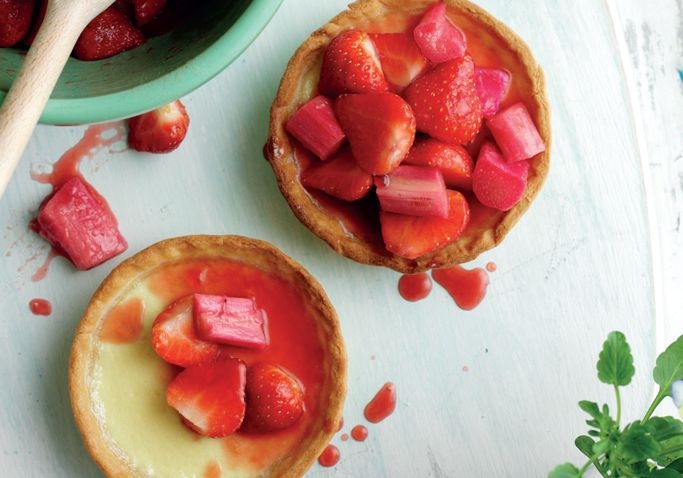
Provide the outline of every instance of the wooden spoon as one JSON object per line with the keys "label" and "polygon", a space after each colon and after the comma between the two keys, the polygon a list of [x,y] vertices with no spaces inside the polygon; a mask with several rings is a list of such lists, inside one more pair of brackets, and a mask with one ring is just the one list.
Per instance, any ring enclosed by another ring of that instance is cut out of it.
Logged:
{"label": "wooden spoon", "polygon": [[0,196],[1,198],[8,184],[47,102],[77,40],[83,30],[92,19],[112,4],[115,0],[49,0],[44,20],[0,109]]}

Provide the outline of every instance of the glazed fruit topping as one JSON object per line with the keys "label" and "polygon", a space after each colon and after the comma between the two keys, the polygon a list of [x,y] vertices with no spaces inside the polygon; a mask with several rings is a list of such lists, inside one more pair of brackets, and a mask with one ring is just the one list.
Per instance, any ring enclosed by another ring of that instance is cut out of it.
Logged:
{"label": "glazed fruit topping", "polygon": [[15,45],[22,41],[27,35],[30,30],[34,13],[36,9],[37,0],[0,0],[0,47],[10,47]]}
{"label": "glazed fruit topping", "polygon": [[185,107],[180,99],[140,115],[128,119],[128,145],[137,151],[155,153],[168,153],[178,148],[184,139],[189,128],[190,119]]}
{"label": "glazed fruit topping", "polygon": [[[477,65],[469,52],[466,34],[448,17],[448,7],[443,1],[430,6],[409,31],[369,33],[357,30],[344,31],[332,39],[324,53],[316,95],[292,115],[286,126],[288,132],[317,157],[302,165],[300,180],[304,187],[319,190],[338,199],[351,202],[365,197],[379,205],[381,233],[385,249],[408,260],[432,253],[457,240],[469,223],[470,213],[469,201],[478,201],[481,205],[503,211],[509,210],[521,200],[525,193],[530,160],[546,148],[525,104],[510,104],[509,93],[514,80],[510,72],[489,62],[484,66]],[[366,200],[359,207],[369,207]]]}
{"label": "glazed fruit topping", "polygon": [[257,306],[254,299],[210,294],[194,293],[177,299],[160,312],[152,325],[151,340],[153,349],[166,363],[183,368],[167,386],[166,397],[168,404],[177,410],[188,427],[199,434],[210,437],[224,437],[237,431],[260,432],[266,433],[284,429],[294,425],[304,412],[304,389],[296,377],[277,364],[262,362],[247,367],[246,362],[236,356],[239,349],[248,350],[246,357],[258,358],[258,353],[270,345],[268,338],[266,312]]}
{"label": "glazed fruit topping", "polygon": [[407,154],[414,141],[415,133],[415,119],[409,105],[398,95],[387,92],[382,93],[342,94],[336,99],[335,108],[340,123],[347,136],[353,155],[361,168],[370,174],[379,175],[387,174],[396,168]]}
{"label": "glazed fruit topping", "polygon": [[214,438],[223,437],[231,434],[238,430],[244,419],[246,407],[244,393],[246,378],[246,366],[244,362],[235,358],[228,358],[188,368],[180,372],[169,384],[166,391],[166,399],[168,404],[179,412],[186,424],[191,428],[202,435]]}
{"label": "glazed fruit topping", "polygon": [[383,211],[415,216],[434,216],[444,218],[448,217],[449,207],[446,188],[441,171],[438,168],[407,165],[402,165],[386,176],[378,177],[375,182],[377,188],[376,193]]}
{"label": "glazed fruit topping", "polygon": [[247,404],[243,428],[247,431],[254,432],[272,432],[290,427],[298,421],[304,411],[303,390],[301,385],[296,378],[279,366],[268,363],[256,363],[247,369],[246,400]]}
{"label": "glazed fruit topping", "polygon": [[251,298],[231,297],[221,295],[193,294],[193,316],[198,337],[209,342],[258,349],[264,349],[268,344],[266,330],[267,316],[264,310],[257,307],[255,300]]}
{"label": "glazed fruit topping", "polygon": [[388,87],[375,46],[367,33],[359,30],[348,30],[341,33],[331,41],[324,54],[319,87],[320,91],[327,96],[336,96],[343,93],[360,93],[372,91],[386,91]]}
{"label": "glazed fruit topping", "polygon": [[38,233],[72,261],[76,268],[83,270],[89,269],[119,254],[127,249],[127,243],[119,231],[116,218],[104,199],[94,188],[76,175],[58,188],[42,205],[34,223]]}
{"label": "glazed fruit topping", "polygon": [[319,158],[324,160],[337,151],[347,138],[336,117],[332,101],[327,97],[320,95],[315,97],[302,106],[292,115],[286,124],[286,130]]}
{"label": "glazed fruit topping", "polygon": [[109,7],[88,24],[79,37],[74,48],[74,55],[81,60],[90,61],[106,58],[142,45],[146,40],[144,34],[134,26],[126,15],[115,7]]}

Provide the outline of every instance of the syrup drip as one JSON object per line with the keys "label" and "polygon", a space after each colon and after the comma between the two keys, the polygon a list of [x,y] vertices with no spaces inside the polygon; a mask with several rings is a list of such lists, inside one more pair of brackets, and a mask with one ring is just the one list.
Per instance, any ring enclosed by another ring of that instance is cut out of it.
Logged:
{"label": "syrup drip", "polygon": [[44,279],[47,275],[48,270],[51,263],[54,258],[61,255],[54,247],[51,247],[49,252],[43,263],[36,271],[31,277],[32,282],[38,282]]}
{"label": "syrup drip", "polygon": [[403,299],[412,302],[422,300],[428,296],[432,288],[432,280],[428,274],[423,272],[424,273],[410,274],[405,274],[400,277],[398,284],[399,293]]}
{"label": "syrup drip", "polygon": [[330,467],[334,466],[338,464],[340,458],[340,454],[339,450],[336,446],[332,444],[328,444],[327,446],[318,458],[319,465],[326,467]]}
{"label": "syrup drip", "polygon": [[138,298],[133,298],[113,308],[107,315],[104,320],[100,334],[100,340],[104,342],[118,344],[131,343],[137,340],[141,335],[143,328],[143,317],[144,305],[143,301]]}
{"label": "syrup drip", "polygon": [[386,382],[373,398],[366,406],[364,410],[364,415],[367,420],[372,423],[377,423],[385,419],[394,412],[396,405],[396,386],[391,382]]}
{"label": "syrup drip", "polygon": [[215,460],[211,460],[213,461],[209,462],[204,471],[204,478],[221,478],[221,469],[219,464]]}
{"label": "syrup drip", "polygon": [[486,265],[486,270],[489,272],[495,272],[497,269],[497,264],[494,262],[488,262]]}
{"label": "syrup drip", "polygon": [[29,302],[29,307],[31,311],[34,315],[38,315],[47,316],[51,314],[52,310],[51,302],[45,299],[35,298]]}
{"label": "syrup drip", "polygon": [[355,440],[361,442],[366,440],[368,436],[368,430],[365,426],[361,425],[356,425],[351,431],[351,437]]}
{"label": "syrup drip", "polygon": [[346,433],[345,433],[341,435],[340,439],[344,442],[348,441],[349,437],[350,436]]}
{"label": "syrup drip", "polygon": [[432,272],[433,279],[447,291],[454,300],[457,306],[464,310],[472,310],[482,301],[486,294],[487,287],[489,283],[488,274],[483,268],[477,268],[470,270],[464,269],[460,264],[452,267],[440,269],[434,269]]}

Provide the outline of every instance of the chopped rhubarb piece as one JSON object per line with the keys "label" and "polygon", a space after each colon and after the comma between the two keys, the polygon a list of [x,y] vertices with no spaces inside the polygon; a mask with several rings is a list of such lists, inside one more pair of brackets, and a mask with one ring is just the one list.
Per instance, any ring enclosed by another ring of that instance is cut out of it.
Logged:
{"label": "chopped rhubarb piece", "polygon": [[377,50],[385,78],[389,84],[390,90],[394,92],[399,93],[427,68],[428,61],[421,52],[411,34],[403,32],[398,33],[371,33],[370,36]]}
{"label": "chopped rhubarb piece", "polygon": [[308,167],[301,175],[301,181],[304,186],[320,190],[334,197],[347,201],[354,201],[362,198],[371,190],[373,183],[373,176],[361,169],[355,160],[349,148],[345,147],[336,153],[328,160],[321,162],[317,162]]}
{"label": "chopped rhubarb piece", "polygon": [[35,220],[39,234],[69,258],[79,270],[87,270],[119,254],[127,249],[127,243],[119,232],[116,218],[102,196],[91,186],[75,176],[60,187],[42,206]]}
{"label": "chopped rhubarb piece", "polygon": [[335,111],[342,127],[347,135],[352,153],[361,168],[369,173],[378,175],[387,174],[397,167],[407,154],[415,139],[416,121],[410,106],[398,95],[387,92],[378,93],[344,94],[337,97],[335,104]]}
{"label": "chopped rhubarb piece", "polygon": [[510,73],[506,70],[491,68],[475,67],[475,82],[476,90],[481,102],[483,116],[488,119],[498,112],[501,103],[507,94],[510,85],[511,77]]}
{"label": "chopped rhubarb piece", "polygon": [[529,159],[545,150],[545,145],[524,103],[519,102],[500,112],[487,120],[488,126],[497,144],[506,160],[512,162]]}
{"label": "chopped rhubarb piece", "polygon": [[332,101],[325,96],[319,95],[310,100],[298,109],[286,123],[286,130],[319,158],[324,160],[337,151],[346,138],[346,137],[338,122],[334,112]]}
{"label": "chopped rhubarb piece", "polygon": [[194,294],[193,305],[193,315],[197,336],[205,341],[242,347],[258,349],[264,349],[268,343],[266,328],[266,314],[264,310],[257,307],[255,300],[251,298],[232,297],[220,295]]}
{"label": "chopped rhubarb piece", "polygon": [[473,190],[477,198],[483,205],[505,211],[510,209],[520,201],[526,189],[529,164],[526,160],[507,162],[493,143],[488,142],[482,145],[475,167],[472,178],[473,182]]}
{"label": "chopped rhubarb piece", "polygon": [[388,175],[375,178],[376,191],[382,211],[415,216],[434,216],[444,218],[448,216],[449,206],[445,185],[441,171],[435,168],[407,165],[401,165]]}
{"label": "chopped rhubarb piece", "polygon": [[449,205],[449,214],[447,218],[442,218],[430,216],[412,216],[380,211],[381,232],[387,250],[398,256],[408,259],[414,259],[423,255],[434,252],[457,240],[460,236],[469,222],[470,216],[470,210],[466,199],[459,191],[447,190]]}
{"label": "chopped rhubarb piece", "polygon": [[452,23],[446,13],[447,8],[445,3],[441,2],[435,4],[427,10],[414,29],[413,34],[416,42],[425,57],[432,62],[439,63],[458,58],[464,56],[467,48],[467,44],[465,35],[462,30]]}
{"label": "chopped rhubarb piece", "polygon": [[453,143],[447,143],[428,137],[415,142],[408,155],[404,160],[402,164],[410,164],[420,166],[433,167],[437,168],[441,171],[446,186],[471,190],[471,177],[474,164],[471,156],[463,146]]}

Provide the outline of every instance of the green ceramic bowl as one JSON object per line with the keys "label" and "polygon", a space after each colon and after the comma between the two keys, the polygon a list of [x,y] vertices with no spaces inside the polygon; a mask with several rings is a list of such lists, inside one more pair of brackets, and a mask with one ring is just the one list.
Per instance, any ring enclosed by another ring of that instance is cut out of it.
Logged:
{"label": "green ceramic bowl", "polygon": [[[209,5],[180,28],[164,35],[153,38],[137,49],[100,61],[86,62],[70,58],[40,119],[40,123],[57,124],[87,124],[129,117],[157,107],[181,97],[205,83],[224,69],[244,51],[262,30],[277,10],[283,0],[213,0],[202,5]],[[4,98],[26,53],[17,49],[0,48],[0,102]]]}

